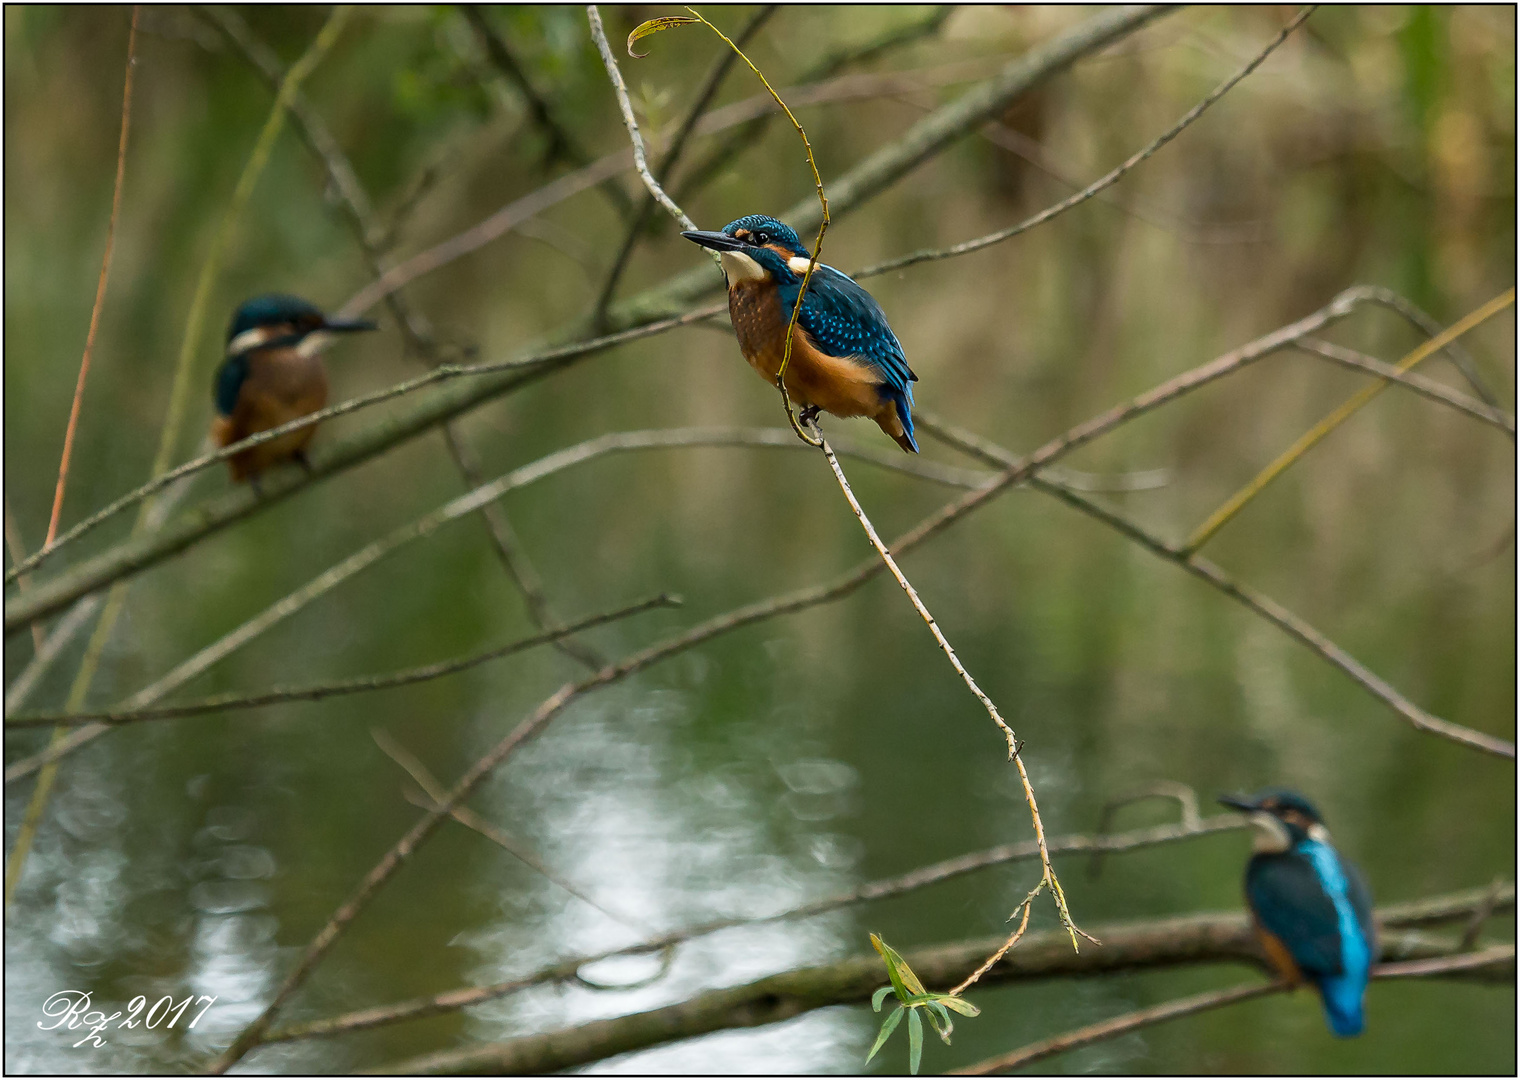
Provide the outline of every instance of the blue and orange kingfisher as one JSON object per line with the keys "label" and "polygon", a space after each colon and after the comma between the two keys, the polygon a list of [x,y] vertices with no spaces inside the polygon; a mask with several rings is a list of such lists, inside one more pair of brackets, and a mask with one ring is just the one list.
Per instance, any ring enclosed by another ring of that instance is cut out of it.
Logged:
{"label": "blue and orange kingfisher", "polygon": [[[328,382],[314,334],[376,330],[374,322],[329,318],[309,302],[286,294],[268,294],[249,299],[235,311],[228,330],[225,358],[216,372],[212,396],[218,413],[210,432],[216,445],[223,447],[322,409],[327,403]],[[233,482],[249,481],[257,491],[259,474],[272,464],[291,459],[308,468],[304,450],[318,426],[314,424],[234,455],[228,461]]]}
{"label": "blue and orange kingfisher", "polygon": [[1245,874],[1245,892],[1255,929],[1267,959],[1290,986],[1309,981],[1320,993],[1329,1029],[1339,1037],[1359,1036],[1364,1026],[1364,999],[1370,969],[1378,954],[1370,894],[1360,872],[1331,846],[1329,834],[1314,806],[1297,793],[1275,789],[1251,797],[1221,796],[1219,803],[1249,814],[1255,831],[1252,855]]}
{"label": "blue and orange kingfisher", "polygon": [[[801,407],[805,422],[821,409],[839,417],[870,417],[907,452],[919,452],[913,433],[911,383],[917,380],[882,310],[871,295],[844,273],[820,263],[815,270],[799,312],[786,379],[787,395]],[[718,232],[687,231],[682,236],[719,253],[728,286],[730,315],[744,358],[773,386],[784,355],[786,332],[810,258],[794,230],[772,217],[757,214],[738,218]]]}

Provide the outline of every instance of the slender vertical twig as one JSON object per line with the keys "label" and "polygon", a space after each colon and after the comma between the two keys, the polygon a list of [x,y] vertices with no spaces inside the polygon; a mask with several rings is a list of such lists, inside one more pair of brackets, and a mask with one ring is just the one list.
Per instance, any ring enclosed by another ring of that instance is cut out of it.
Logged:
{"label": "slender vertical twig", "polygon": [[[735,51],[730,50],[717,58],[674,135],[670,140],[655,171],[655,181],[663,186],[668,180],[699,120],[715,96],[738,57]],[[635,214],[609,270],[593,310],[592,324],[599,324],[642,233],[656,202],[653,192],[649,192]],[[736,39],[742,47],[770,18],[780,5],[770,4],[762,7],[741,31]]]}
{"label": "slender vertical twig", "polygon": [[[993,702],[966,669],[914,587],[900,569],[855,496],[832,448],[814,423],[809,424],[851,509],[886,567],[906,594],[958,675],[986,710],[1006,739],[1009,758],[1016,766],[1041,853],[1042,879],[1023,901],[1024,922],[1001,950],[999,957],[1018,940],[1027,924],[1030,905],[1041,888],[1049,886],[1062,923],[1070,936],[1074,948],[1078,947],[1077,935],[1088,936],[1077,927],[1070,916],[1064,892],[1055,873],[1047,848],[1044,829],[1033,788],[1021,757],[1022,745]],[[973,981],[974,977],[950,993],[957,994]]]}
{"label": "slender vertical twig", "polygon": [[133,78],[136,61],[136,40],[141,5],[134,5],[132,9],[113,195],[102,262],[85,345],[66,429],[52,508],[44,546],[50,545],[56,537],[63,503],[77,424],[107,287],[112,257],[115,231],[121,204],[125,161],[130,125]]}
{"label": "slender vertical twig", "polygon": [[632,145],[635,167],[647,190],[685,230],[696,230],[696,225],[665,192],[651,172],[647,163],[645,145],[636,120],[624,79],[607,39],[596,4],[589,4],[586,9],[592,35],[615,91],[622,118]]}
{"label": "slender vertical twig", "polygon": [[[151,474],[157,476],[168,468],[188,404],[188,395],[205,307],[224,247],[230,240],[235,223],[271,153],[291,97],[335,41],[349,13],[348,6],[336,6],[306,52],[290,70],[235,189],[212,248],[202,267],[170,393],[170,400]],[[70,711],[79,710],[90,690],[98,665],[126,598],[125,581],[112,586],[72,685],[65,707]],[[7,864],[5,884],[5,907],[9,909],[58,769],[55,758],[42,768]],[[145,501],[133,530],[135,536],[149,526],[155,503]],[[54,749],[71,737],[67,728],[55,729],[51,745]]]}

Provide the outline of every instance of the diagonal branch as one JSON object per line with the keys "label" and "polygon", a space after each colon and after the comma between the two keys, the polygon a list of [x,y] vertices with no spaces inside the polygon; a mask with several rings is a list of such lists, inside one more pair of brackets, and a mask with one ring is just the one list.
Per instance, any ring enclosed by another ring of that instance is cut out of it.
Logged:
{"label": "diagonal branch", "polygon": [[1431,400],[1447,405],[1476,419],[1495,426],[1514,440],[1516,436],[1516,419],[1514,415],[1455,391],[1435,380],[1411,371],[1401,371],[1396,366],[1358,351],[1315,338],[1307,338],[1297,343],[1297,347],[1348,368],[1376,375],[1383,379],[1399,384]]}
{"label": "diagonal branch", "polygon": [[635,167],[650,194],[685,230],[696,230],[696,225],[665,192],[651,172],[647,163],[644,143],[634,116],[626,85],[605,33],[597,6],[591,3],[586,10],[591,33],[613,86],[623,120],[631,141]]}
{"label": "diagonal branch", "polygon": [[1255,57],[1186,113],[1176,124],[1101,178],[1066,199],[1015,225],[979,238],[941,249],[927,249],[891,259],[861,271],[856,277],[874,276],[921,263],[963,255],[994,245],[1035,227],[1094,197],[1154,154],[1194,122],[1210,107],[1262,64],[1315,9],[1315,4],[1303,8]]}
{"label": "diagonal branch", "polygon": [[[466,807],[456,806],[449,813],[456,822],[488,839],[552,883],[615,922],[639,932],[647,932],[647,927],[628,917],[610,910],[587,893],[555,871],[525,842],[492,825]],[[418,758],[383,730],[373,728],[370,735],[378,747],[413,779],[421,790],[421,797],[409,797],[409,801],[425,810],[432,810],[443,796],[443,788]]]}
{"label": "diagonal branch", "polygon": [[[1041,475],[1029,476],[1030,485],[1046,492],[1119,531],[1157,555],[1180,566],[1279,627],[1337,667],[1411,723],[1414,727],[1484,752],[1513,759],[1516,751],[1513,743],[1434,716],[1413,703],[1304,620],[1271,599],[1233,580],[1212,562],[1156,537],[1117,513],[1103,507],[1065,485]],[[921,418],[926,430],[990,463],[1020,461],[1010,451],[927,416]]]}
{"label": "diagonal branch", "polygon": [[[738,58],[737,51],[731,50],[721,54],[716,60],[661,158],[653,176],[658,186],[667,182],[699,120],[715,96]],[[651,189],[634,215],[595,303],[592,321],[600,321],[644,229],[657,200]],[[774,14],[780,5],[770,4],[761,7],[735,38],[736,44],[741,48]],[[605,39],[604,32],[598,40],[599,50]]]}
{"label": "diagonal branch", "polygon": [[[229,693],[175,705],[127,708],[107,711],[6,717],[4,724],[7,730],[56,724],[79,725],[94,723],[114,726],[150,720],[179,718],[300,701],[316,701],[335,696],[398,688],[455,674],[600,626],[655,609],[680,606],[679,599],[664,593],[651,599],[621,609],[592,616],[568,625],[471,655],[389,673],[296,687],[278,687],[252,695]],[[133,700],[159,698],[166,692],[151,688],[135,696]],[[197,675],[209,662],[192,664]],[[185,682],[185,676],[171,679],[176,683]],[[249,635],[243,634],[237,636],[240,643]]]}

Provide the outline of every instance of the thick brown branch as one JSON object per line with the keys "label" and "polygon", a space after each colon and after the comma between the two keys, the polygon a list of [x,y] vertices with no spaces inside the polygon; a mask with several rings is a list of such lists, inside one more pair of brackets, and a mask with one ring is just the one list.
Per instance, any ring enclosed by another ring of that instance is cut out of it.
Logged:
{"label": "thick brown branch", "polygon": [[[1034,841],[999,846],[927,865],[897,876],[868,883],[851,890],[814,900],[767,916],[715,920],[645,940],[633,945],[568,959],[508,981],[483,986],[467,987],[291,1026],[271,1032],[264,1041],[269,1042],[327,1036],[429,1016],[478,1004],[535,986],[572,979],[584,967],[615,957],[662,951],[691,940],[731,928],[814,917],[841,908],[907,894],[984,868],[1040,858],[1040,845]],[[1238,814],[1221,814],[1193,825],[1166,825],[1109,835],[1068,835],[1047,841],[1050,855],[1120,853],[1249,827]]]}
{"label": "thick brown branch", "polygon": [[[546,1073],[713,1031],[775,1023],[818,1008],[865,1001],[885,980],[880,961],[873,953],[830,964],[793,970],[739,986],[706,992],[671,1006],[488,1045],[433,1054],[392,1063],[374,1073]],[[1241,963],[1266,968],[1244,913],[1210,913],[1099,928],[1103,946],[1073,953],[1063,930],[1027,935],[1019,948],[1007,954],[984,977],[985,984],[1223,962]],[[904,957],[926,986],[949,986],[968,975],[1004,939],[1000,937],[908,951]],[[1382,955],[1391,959],[1424,959],[1452,955],[1452,948],[1422,936],[1385,932]],[[1484,900],[1485,890],[1473,890],[1458,896],[1435,898],[1451,919],[1460,919]],[[1378,915],[1385,929],[1402,926],[1403,904],[1380,909]]]}

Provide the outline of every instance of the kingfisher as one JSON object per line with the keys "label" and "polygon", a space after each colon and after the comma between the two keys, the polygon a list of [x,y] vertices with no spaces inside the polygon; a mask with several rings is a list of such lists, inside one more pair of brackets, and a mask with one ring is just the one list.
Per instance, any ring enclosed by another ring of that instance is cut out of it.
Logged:
{"label": "kingfisher", "polygon": [[1379,953],[1369,891],[1358,869],[1335,850],[1317,809],[1300,794],[1273,788],[1250,797],[1221,795],[1219,803],[1249,814],[1255,830],[1252,856],[1246,868],[1245,891],[1255,930],[1268,961],[1291,987],[1308,980],[1319,991],[1330,1030],[1338,1037],[1356,1036],[1363,1031],[1365,994],[1370,968]]}
{"label": "kingfisher", "polygon": [[[317,411],[327,405],[328,377],[319,356],[320,334],[375,330],[377,324],[363,320],[328,318],[314,305],[296,296],[268,293],[245,301],[235,312],[228,329],[225,356],[214,378],[213,398],[218,415],[212,425],[212,439],[220,448]],[[228,462],[233,482],[249,481],[257,491],[259,474],[271,465],[290,458],[309,469],[304,450],[318,426],[314,424],[231,456]]]}
{"label": "kingfisher", "polygon": [[[913,431],[911,383],[919,380],[908,366],[902,347],[875,299],[847,275],[820,262],[812,276],[798,316],[785,382],[790,399],[801,406],[804,422],[813,419],[821,409],[839,417],[870,417],[907,452],[918,453]],[[730,316],[745,360],[773,386],[785,352],[786,331],[811,257],[793,229],[772,217],[754,213],[731,222],[720,231],[686,231],[683,237],[719,253],[728,288]]]}

